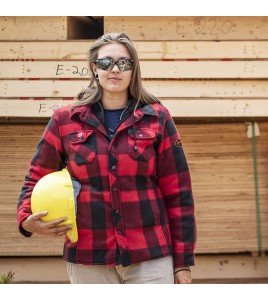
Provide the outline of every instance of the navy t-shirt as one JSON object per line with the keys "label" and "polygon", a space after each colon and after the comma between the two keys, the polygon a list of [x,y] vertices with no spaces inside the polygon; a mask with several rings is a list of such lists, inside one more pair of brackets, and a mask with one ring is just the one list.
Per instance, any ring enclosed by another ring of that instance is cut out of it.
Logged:
{"label": "navy t-shirt", "polygon": [[121,109],[117,109],[113,110],[104,109],[104,116],[106,124],[109,130],[111,136],[113,136],[115,132],[115,131],[121,120],[123,113],[125,109],[125,108]]}

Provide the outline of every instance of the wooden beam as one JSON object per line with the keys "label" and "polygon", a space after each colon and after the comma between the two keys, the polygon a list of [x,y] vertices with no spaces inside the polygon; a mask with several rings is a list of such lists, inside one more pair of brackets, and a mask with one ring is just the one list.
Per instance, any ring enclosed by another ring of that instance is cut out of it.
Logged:
{"label": "wooden beam", "polygon": [[178,16],[162,17],[157,16],[151,17],[147,16],[143,17],[122,16],[118,17],[104,17],[104,25],[105,33],[112,32],[125,32],[131,39],[138,40],[215,40],[268,40],[268,17],[224,17],[219,16],[215,17],[211,16],[205,17],[182,17]]}
{"label": "wooden beam", "polygon": [[218,254],[213,256],[209,255],[196,256],[196,267],[192,267],[192,275],[194,279],[218,279],[223,278],[227,279],[244,278],[267,278],[268,258],[264,256],[262,257],[254,257],[248,254],[228,255],[222,255]]}
{"label": "wooden beam", "polygon": [[[148,59],[154,60],[167,59],[176,59],[180,60],[187,59],[268,59],[268,41],[185,41],[133,41],[138,53],[140,61]],[[87,53],[93,42],[92,40],[76,41],[40,41],[36,42],[30,41],[10,41],[0,42],[0,60],[46,60],[77,60],[87,61]]]}
{"label": "wooden beam", "polygon": [[79,93],[80,91],[88,86],[88,80],[42,80],[44,81],[38,80],[4,80],[0,82],[0,95],[4,97],[18,97],[16,98],[25,97],[61,97],[73,97]]}
{"label": "wooden beam", "polygon": [[67,17],[61,16],[38,17],[32,16],[19,16],[13,17],[9,16],[7,17],[0,17],[0,40],[50,40],[66,40],[68,35],[67,26]]}
{"label": "wooden beam", "polygon": [[54,110],[67,105],[74,102],[71,100],[58,100],[54,99],[48,100],[14,100],[10,99],[8,100],[0,100],[0,105],[1,109],[0,114],[1,117],[50,117]]}
{"label": "wooden beam", "polygon": [[[193,283],[196,283],[196,280],[206,280],[206,283],[213,283],[213,280],[218,279],[217,283],[233,283],[235,279],[248,279],[247,283],[256,283],[254,279],[267,279],[268,259],[267,257],[253,257],[249,255],[242,254],[238,255],[232,254],[227,255],[195,255],[196,267],[191,268],[192,271]],[[66,270],[66,262],[60,257],[10,257],[0,258],[0,264],[3,270],[7,271],[12,270],[15,274],[14,283],[69,283],[69,279]],[[260,280],[257,283],[268,282]]]}
{"label": "wooden beam", "polygon": [[[234,79],[244,79],[255,78],[259,79],[268,78],[268,61],[141,61],[141,70],[142,78],[151,79],[162,79],[166,78],[177,79],[219,79],[223,78]],[[77,61],[73,62],[67,61],[39,61],[31,62],[27,61],[23,62],[19,61],[0,61],[0,78],[10,79],[21,78],[89,78],[89,69],[86,62]]]}
{"label": "wooden beam", "polygon": [[150,59],[175,59],[179,60],[190,59],[266,59],[268,56],[268,41],[192,41],[172,41],[166,40],[164,41],[135,41],[134,44],[138,52],[138,55],[141,60]]}
{"label": "wooden beam", "polygon": [[8,41],[13,40],[17,41],[26,40],[63,40],[79,38],[88,38],[89,29],[87,29],[86,25],[78,19],[74,17],[68,16],[8,16],[4,17],[0,17],[0,40]]}
{"label": "wooden beam", "polygon": [[173,80],[156,80],[154,81],[144,81],[144,85],[148,90],[150,92],[158,97],[163,97],[167,98],[171,97],[204,98],[243,98],[267,98],[268,86],[266,80],[259,81],[249,80],[177,80],[179,81]]}
{"label": "wooden beam", "polygon": [[230,100],[203,100],[162,100],[163,104],[168,108],[171,113],[172,117],[215,117],[220,118],[225,117],[268,117],[268,100],[238,100],[234,99]]}
{"label": "wooden beam", "polygon": [[[208,100],[197,100],[182,99],[178,100],[160,100],[169,110],[172,116],[172,117],[195,118],[208,118],[212,117],[219,118],[236,118],[259,117],[268,118],[268,100],[237,100],[233,99],[225,100],[212,99]],[[3,99],[0,102],[0,117],[50,117],[55,109],[75,102],[72,100],[61,100],[57,99],[31,100]]]}
{"label": "wooden beam", "polygon": [[[142,81],[146,89],[154,95],[161,98],[200,98],[204,99],[209,98],[262,98],[266,99],[268,94],[268,80],[185,80],[150,80],[148,81]],[[60,97],[74,97],[83,89],[87,87],[89,83],[88,80],[2,80],[0,83],[0,92],[1,98],[39,97]]]}

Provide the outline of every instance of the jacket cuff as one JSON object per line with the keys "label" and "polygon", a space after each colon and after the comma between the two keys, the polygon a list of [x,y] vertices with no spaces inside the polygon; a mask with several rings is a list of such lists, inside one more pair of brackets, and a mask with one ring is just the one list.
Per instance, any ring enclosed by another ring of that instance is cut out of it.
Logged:
{"label": "jacket cuff", "polygon": [[195,264],[195,260],[194,253],[192,252],[185,252],[181,253],[175,253],[174,256],[174,268],[180,268],[194,266]]}
{"label": "jacket cuff", "polygon": [[23,228],[20,224],[19,228],[19,232],[24,236],[27,237],[31,237],[33,233],[27,231],[23,229]]}
{"label": "jacket cuff", "polygon": [[25,216],[19,220],[18,227],[19,231],[23,236],[27,237],[31,237],[33,233],[27,231],[22,227],[22,223],[28,216],[29,215]]}

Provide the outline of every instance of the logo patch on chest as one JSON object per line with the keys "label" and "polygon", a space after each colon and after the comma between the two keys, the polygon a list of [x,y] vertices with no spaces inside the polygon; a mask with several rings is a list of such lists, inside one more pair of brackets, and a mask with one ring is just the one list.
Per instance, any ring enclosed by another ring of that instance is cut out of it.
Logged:
{"label": "logo patch on chest", "polygon": [[175,142],[175,146],[178,147],[182,147],[182,144],[181,139],[177,139]]}

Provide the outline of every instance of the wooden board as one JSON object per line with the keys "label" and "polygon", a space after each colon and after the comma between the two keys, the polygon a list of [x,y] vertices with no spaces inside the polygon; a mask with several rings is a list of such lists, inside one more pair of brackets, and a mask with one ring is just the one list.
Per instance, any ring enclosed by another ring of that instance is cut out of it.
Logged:
{"label": "wooden board", "polygon": [[35,17],[31,16],[27,17],[13,17],[7,16],[9,17],[0,17],[0,40],[63,40],[67,39],[67,18],[62,16],[63,17]]}
{"label": "wooden board", "polygon": [[[268,100],[261,99],[245,100],[227,99],[223,100],[215,99],[206,100],[186,99],[175,99],[171,100],[160,100],[169,110],[172,116],[172,117],[179,118],[219,118],[264,118],[268,117]],[[74,100],[50,99],[29,100],[9,99],[0,99],[0,118],[7,118],[20,117],[37,118],[50,117],[55,110],[66,105],[74,103]]]}
{"label": "wooden board", "polygon": [[7,17],[2,16],[0,19],[0,40],[5,41],[9,41],[16,40],[14,41],[29,40],[64,40],[76,38],[83,38],[85,29],[83,24],[77,20],[75,17],[59,16],[5,16]]}
{"label": "wooden board", "polygon": [[[140,60],[181,59],[268,59],[268,41],[185,41],[170,41],[134,41],[134,45],[137,50],[138,54]],[[80,41],[75,41],[51,41],[25,42],[13,41],[0,42],[0,60],[64,60],[87,61],[87,53],[93,42],[92,40]]]}
{"label": "wooden board", "polygon": [[[198,232],[197,253],[219,253],[256,252],[258,248],[256,230],[254,179],[251,139],[247,138],[247,125],[243,123],[231,123],[229,124],[177,124],[191,172],[196,209]],[[0,228],[0,256],[18,256],[62,255],[62,239],[49,238],[38,236],[28,239],[21,236],[17,230],[16,207],[22,183],[27,172],[29,162],[35,151],[36,145],[46,125],[20,124],[1,124],[0,129]],[[268,159],[267,155],[268,151],[268,122],[259,124],[261,134],[257,139],[258,158],[260,177],[260,204],[262,211],[261,219],[262,231],[262,244],[264,250],[268,250],[268,220],[267,216],[268,210],[267,196],[268,192],[268,175],[267,171]]]}
{"label": "wooden board", "polygon": [[235,97],[244,99],[245,98],[266,98],[267,96],[268,86],[266,80],[255,81],[251,80],[215,80],[210,80],[166,80],[144,81],[144,86],[153,94],[159,97],[185,97],[192,98],[190,97],[201,98],[231,98]]}
{"label": "wooden board", "polygon": [[[191,268],[192,276],[194,284],[199,283],[211,284],[215,282],[219,284],[234,283],[267,283],[267,276],[268,260],[267,256],[258,257],[254,257],[249,254],[237,254],[199,255],[197,254],[195,258],[196,266]],[[66,269],[66,262],[60,257],[5,257],[0,259],[0,265],[3,270],[12,270],[15,274],[14,283],[43,284],[51,283],[56,284],[69,283],[69,278]],[[222,290],[227,285],[221,285]],[[243,293],[240,292],[240,297],[243,297]],[[246,288],[244,292],[247,293]],[[256,288],[259,288],[259,284]]]}
{"label": "wooden board", "polygon": [[46,99],[40,100],[15,100],[10,99],[8,100],[0,100],[0,117],[23,117],[34,118],[39,117],[37,118],[51,117],[52,113],[57,109],[64,106],[75,102],[72,100],[64,100],[52,99],[44,100]]}
{"label": "wooden board", "polygon": [[[220,79],[224,78],[237,79],[256,79],[264,79],[268,78],[268,61],[142,61],[140,64],[142,78],[153,79],[169,78],[172,79]],[[87,62],[73,61],[36,61],[32,62],[24,61],[0,61],[0,78],[10,79],[21,78],[75,78],[79,79],[84,78],[89,78],[89,68]]]}
{"label": "wooden board", "polygon": [[268,40],[268,26],[267,17],[223,17],[219,16],[215,17],[211,16],[205,17],[186,17],[175,16],[163,17],[157,16],[151,17],[147,16],[143,17],[132,16],[122,17],[108,17],[104,17],[104,29],[105,33],[112,32],[124,32],[134,40],[226,40]]}
{"label": "wooden board", "polygon": [[[267,99],[268,91],[268,80],[195,80],[144,80],[143,83],[145,87],[150,92],[156,96],[162,98],[197,98],[201,99],[214,98],[232,98],[242,99],[251,98],[260,99],[262,98]],[[0,92],[1,98],[39,97],[75,97],[80,91],[88,86],[89,82],[88,80],[2,80],[0,83]]]}
{"label": "wooden board", "polygon": [[69,97],[73,98],[75,96],[83,89],[87,87],[89,83],[88,80],[71,80],[73,81],[67,80],[29,80],[2,80],[0,83],[0,95],[3,97],[49,97]]}

